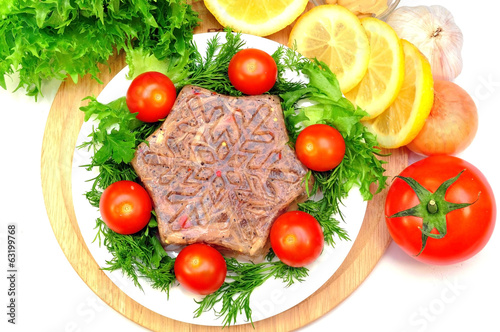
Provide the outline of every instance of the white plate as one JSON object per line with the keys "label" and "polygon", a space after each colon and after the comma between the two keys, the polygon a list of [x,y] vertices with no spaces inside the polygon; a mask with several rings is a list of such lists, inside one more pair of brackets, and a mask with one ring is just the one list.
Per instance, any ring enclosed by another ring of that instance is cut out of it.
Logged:
{"label": "white plate", "polygon": [[[281,281],[272,279],[267,281],[260,287],[254,291],[251,297],[252,318],[254,322],[274,316],[300,303],[322,286],[335,272],[343,262],[350,250],[359,232],[364,216],[367,204],[362,198],[358,190],[352,190],[345,201],[342,209],[346,222],[342,226],[349,234],[351,241],[338,241],[335,248],[326,245],[321,257],[309,266],[309,275],[302,284],[298,282],[287,288]],[[157,313],[169,318],[188,323],[213,326],[221,326],[222,320],[216,318],[212,311],[203,314],[197,318],[193,318],[193,313],[198,307],[194,300],[202,298],[188,292],[177,286],[171,287],[169,299],[166,294],[151,288],[146,280],[141,281],[144,292],[134,285],[131,280],[122,275],[121,271],[109,272],[105,271],[106,275],[127,295],[145,307]],[[104,246],[100,247],[97,241],[93,242],[96,235],[95,221],[100,215],[96,208],[92,207],[85,198],[84,193],[90,190],[92,182],[86,181],[94,177],[96,173],[89,172],[80,166],[90,163],[91,154],[83,150],[75,149],[73,160],[72,181],[72,189],[74,206],[78,224],[84,240],[92,255],[99,266],[106,267],[106,260],[112,259],[111,255]],[[126,67],[113,78],[98,97],[99,102],[106,103],[124,96],[130,82],[124,78],[129,69]],[[249,35],[241,35],[247,46],[261,49],[271,54],[276,50],[279,44],[270,40]],[[216,33],[195,34],[194,39],[201,54],[205,52],[207,41],[213,37]],[[88,140],[87,135],[91,132],[93,123],[87,121],[82,127],[77,141],[76,146]],[[247,323],[242,315],[235,324],[242,324]],[[220,38],[224,39],[224,34],[220,34]]]}

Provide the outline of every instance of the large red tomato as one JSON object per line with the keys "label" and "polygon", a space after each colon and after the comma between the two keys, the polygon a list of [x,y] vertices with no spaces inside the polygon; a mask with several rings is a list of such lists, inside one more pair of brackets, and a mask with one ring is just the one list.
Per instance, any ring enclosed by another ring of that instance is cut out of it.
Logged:
{"label": "large red tomato", "polygon": [[188,246],[182,249],[176,259],[174,265],[174,270],[176,278],[181,285],[188,290],[196,294],[205,295],[212,293],[219,289],[225,280],[227,269],[225,260],[221,254],[214,248],[205,244],[197,243]]}
{"label": "large red tomato", "polygon": [[320,255],[323,249],[324,243],[324,237],[322,228],[318,221],[311,215],[305,212],[299,211],[291,211],[283,214],[276,219],[270,231],[270,238],[272,249],[280,260],[287,265],[294,267],[301,267],[309,264],[315,261]]}
{"label": "large red tomato", "polygon": [[451,156],[432,156],[419,161],[407,167],[392,184],[388,192],[385,207],[386,222],[390,233],[395,242],[409,255],[422,262],[441,265],[457,263],[470,258],[482,250],[490,238],[493,231],[496,219],[496,204],[492,189],[483,174],[471,164],[459,158]]}
{"label": "large red tomato", "polygon": [[172,108],[176,98],[176,89],[172,81],[165,75],[161,73],[152,71],[154,72],[146,72],[139,75],[133,80],[126,94],[126,103],[131,113],[137,113],[137,119],[149,123],[158,121],[164,118],[168,115]]}
{"label": "large red tomato", "polygon": [[344,157],[346,148],[344,139],[338,130],[326,124],[314,124],[303,129],[297,138],[295,145],[296,153],[299,160],[307,167],[315,171],[328,171],[338,166],[342,161]]}
{"label": "large red tomato", "polygon": [[248,48],[240,51],[235,54],[229,63],[228,72],[229,79],[231,83],[238,90],[248,95],[256,95],[264,93],[271,89],[275,84],[277,77],[277,66],[273,58],[267,53],[261,50],[253,48]]}
{"label": "large red tomato", "polygon": [[138,232],[148,224],[151,217],[152,206],[152,202],[150,197],[146,190],[140,185],[132,181],[123,180],[114,183],[107,187],[102,194],[100,200],[99,207],[102,219],[110,229],[120,234],[132,234]]}

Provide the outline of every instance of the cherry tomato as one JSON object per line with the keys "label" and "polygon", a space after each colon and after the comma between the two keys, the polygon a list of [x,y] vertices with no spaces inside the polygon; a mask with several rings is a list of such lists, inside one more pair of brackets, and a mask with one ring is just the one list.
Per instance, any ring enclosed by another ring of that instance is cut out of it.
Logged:
{"label": "cherry tomato", "polygon": [[102,194],[100,200],[99,207],[102,219],[110,229],[120,234],[132,234],[138,232],[148,224],[151,217],[152,203],[150,196],[144,188],[136,182],[124,180],[113,183],[107,187]]}
{"label": "cherry tomato", "polygon": [[295,148],[298,159],[307,167],[312,170],[321,172],[330,170],[338,166],[342,161],[345,154],[345,142],[339,131],[329,125],[323,124],[316,124],[304,128],[299,135],[296,141]]}
{"label": "cherry tomato", "polygon": [[445,81],[434,81],[434,103],[430,113],[425,122],[424,126],[414,140],[407,145],[408,148],[416,153],[427,156],[447,154],[448,155],[455,155],[465,150],[472,142],[477,132],[478,126],[478,115],[476,106],[473,100],[466,91],[453,82]]}
{"label": "cherry tomato", "polygon": [[172,108],[176,98],[176,90],[174,85],[170,79],[164,74],[157,72],[146,72],[137,76],[132,82],[127,91],[126,98],[127,105],[131,113],[137,113],[137,119],[149,123],[158,121],[164,118],[168,115]]}
{"label": "cherry tomato", "polygon": [[[443,155],[428,157],[407,167],[400,175],[406,179],[411,178],[418,182],[421,186],[418,197],[410,185],[401,178],[396,178],[391,185],[386,199],[385,208],[386,222],[390,233],[393,239],[407,254],[422,262],[439,265],[458,263],[470,258],[482,250],[490,238],[496,221],[496,205],[492,189],[483,174],[471,164],[457,157]],[[420,204],[417,212],[408,210]]]}
{"label": "cherry tomato", "polygon": [[267,53],[261,50],[253,48],[248,48],[237,52],[230,61],[228,69],[228,74],[231,84],[238,90],[247,95],[256,95],[264,93],[270,90],[275,84],[277,77],[277,66],[273,58]]}
{"label": "cherry tomato", "polygon": [[196,294],[205,295],[212,293],[219,289],[225,280],[227,269],[226,263],[223,257],[217,250],[210,246],[202,243],[198,243],[187,246],[181,250],[174,263],[174,270],[176,278],[181,285],[188,290]]}
{"label": "cherry tomato", "polygon": [[276,219],[271,229],[270,234],[271,247],[279,259],[287,265],[294,267],[301,267],[309,264],[315,261],[320,255],[324,246],[324,237],[322,227],[314,217],[307,213],[300,211],[291,211],[283,214]]}

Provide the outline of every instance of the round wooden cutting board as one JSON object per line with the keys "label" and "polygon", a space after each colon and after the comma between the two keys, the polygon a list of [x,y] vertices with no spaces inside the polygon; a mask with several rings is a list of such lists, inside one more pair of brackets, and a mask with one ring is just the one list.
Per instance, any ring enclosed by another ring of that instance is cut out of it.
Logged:
{"label": "round wooden cutting board", "polygon": [[[47,120],[42,148],[41,171],[43,192],[47,213],[55,235],[66,257],[83,280],[102,300],[129,319],[153,331],[221,331],[221,327],[212,327],[188,324],[164,317],[140,305],[125,294],[102,272],[87,248],[80,232],[73,205],[71,175],[73,154],[77,138],[83,122],[83,113],[78,109],[85,104],[81,100],[87,96],[98,96],[107,83],[125,66],[124,55],[120,54],[110,59],[109,67],[102,67],[100,78],[102,85],[86,76],[75,85],[70,79],[62,83],[56,95]],[[301,327],[320,317],[334,308],[357,288],[374,268],[390,242],[390,237],[385,225],[383,210],[387,189],[369,201],[361,229],[345,261],[331,278],[311,296],[296,306],[278,315],[255,323],[255,330],[278,331],[290,331]],[[390,150],[391,155],[383,158],[388,161],[386,167],[389,180],[406,166],[408,162],[405,150]],[[195,2],[193,6],[203,20],[194,33],[216,31],[221,27],[201,2]],[[267,38],[286,45],[291,26]],[[255,331],[250,324],[227,327],[231,331]]]}

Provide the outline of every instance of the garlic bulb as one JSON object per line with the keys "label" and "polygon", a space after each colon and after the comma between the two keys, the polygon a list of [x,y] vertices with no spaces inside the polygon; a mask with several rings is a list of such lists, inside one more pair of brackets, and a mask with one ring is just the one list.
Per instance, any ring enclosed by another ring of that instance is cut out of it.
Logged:
{"label": "garlic bulb", "polygon": [[434,79],[452,81],[461,73],[463,65],[462,60],[461,53],[463,42],[463,36],[460,28],[456,25],[452,14],[444,7],[437,5],[430,6],[402,7],[397,9],[387,18],[386,22],[393,27],[399,37],[407,40],[412,43],[426,56],[430,63]]}

